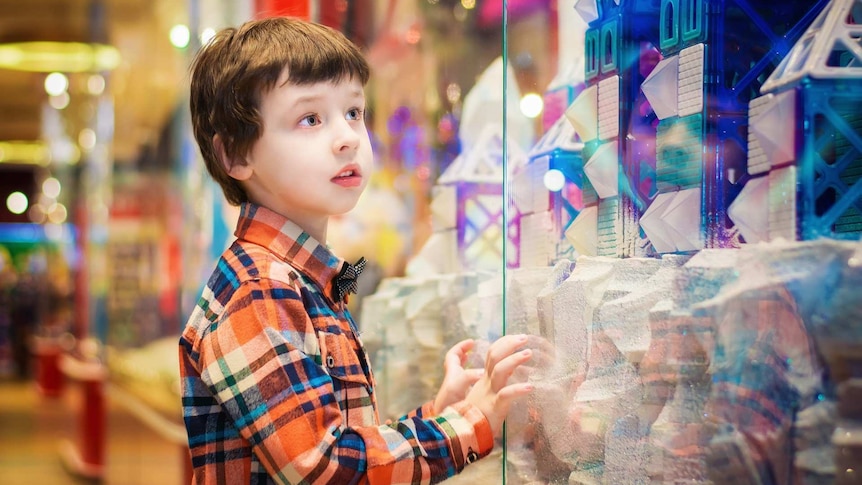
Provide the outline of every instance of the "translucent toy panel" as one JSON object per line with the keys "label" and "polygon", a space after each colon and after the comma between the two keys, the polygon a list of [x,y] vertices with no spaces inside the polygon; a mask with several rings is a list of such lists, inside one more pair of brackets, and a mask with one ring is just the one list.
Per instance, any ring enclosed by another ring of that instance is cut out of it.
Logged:
{"label": "translucent toy panel", "polygon": [[793,160],[795,156],[795,129],[797,125],[795,91],[787,91],[776,95],[770,94],[761,99],[752,100],[749,121],[749,132],[751,137],[755,139],[766,158],[770,166],[779,166]]}
{"label": "translucent toy panel", "polygon": [[769,184],[769,177],[758,177],[749,180],[729,208],[728,215],[736,225],[747,242],[752,243],[769,240],[769,208],[768,204]]}
{"label": "translucent toy panel", "polygon": [[583,170],[591,182],[599,197],[606,198],[612,197],[618,194],[619,176],[619,169],[618,165],[619,155],[619,148],[616,142],[611,142],[600,146],[593,154],[584,166]]}
{"label": "translucent toy panel", "polygon": [[581,92],[566,111],[566,116],[575,129],[579,137],[584,141],[590,141],[595,139],[598,135],[598,86],[591,86]]}
{"label": "translucent toy panel", "polygon": [[673,57],[662,59],[645,80],[641,87],[659,118],[663,119],[679,114],[678,100],[679,56],[673,56]]}

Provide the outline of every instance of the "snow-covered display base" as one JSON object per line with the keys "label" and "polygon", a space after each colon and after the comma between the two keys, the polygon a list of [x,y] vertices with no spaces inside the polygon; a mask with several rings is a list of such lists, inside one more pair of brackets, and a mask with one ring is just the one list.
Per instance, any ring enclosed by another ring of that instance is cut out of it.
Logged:
{"label": "snow-covered display base", "polygon": [[[822,240],[806,242],[776,242],[748,245],[740,249],[708,249],[692,255],[667,255],[660,259],[583,257],[551,267],[507,270],[504,286],[502,273],[468,273],[385,280],[376,294],[365,299],[360,320],[377,376],[382,418],[395,417],[432,397],[442,378],[442,356],[451,345],[467,337],[492,340],[505,332],[534,334],[537,366],[530,376],[538,390],[509,414],[507,437],[508,483],[611,484],[666,483],[805,484],[854,483],[862,451],[861,411],[862,380],[862,244]],[[500,477],[500,459],[480,461],[471,473]],[[481,351],[477,351],[474,364],[481,365]]]}

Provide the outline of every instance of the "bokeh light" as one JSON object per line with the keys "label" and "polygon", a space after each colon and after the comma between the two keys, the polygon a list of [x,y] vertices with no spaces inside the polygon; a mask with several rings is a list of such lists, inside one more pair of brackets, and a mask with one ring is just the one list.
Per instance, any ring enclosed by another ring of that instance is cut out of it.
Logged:
{"label": "bokeh light", "polygon": [[535,93],[527,93],[520,101],[520,110],[527,118],[536,118],[543,111],[544,105],[542,97]]}
{"label": "bokeh light", "polygon": [[14,214],[18,215],[23,214],[27,210],[29,203],[27,196],[21,192],[15,191],[10,194],[7,198],[6,203],[7,209]]}
{"label": "bokeh light", "polygon": [[545,174],[543,178],[543,182],[545,186],[549,191],[556,192],[562,190],[565,184],[565,178],[563,174],[560,170],[556,169],[549,169]]}
{"label": "bokeh light", "polygon": [[189,43],[190,39],[190,32],[188,26],[181,24],[177,24],[172,27],[170,31],[170,40],[172,44],[176,47],[181,49],[187,47]]}

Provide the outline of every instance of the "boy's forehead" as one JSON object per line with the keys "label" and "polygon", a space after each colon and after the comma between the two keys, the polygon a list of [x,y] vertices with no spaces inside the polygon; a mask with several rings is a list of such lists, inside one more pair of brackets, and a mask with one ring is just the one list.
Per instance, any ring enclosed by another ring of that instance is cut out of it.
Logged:
{"label": "boy's forehead", "polygon": [[364,89],[360,81],[354,76],[349,75],[339,79],[322,79],[318,81],[298,83],[292,81],[290,75],[289,70],[286,66],[281,73],[275,87],[311,88],[315,86],[337,87],[344,86],[358,96],[364,96]]}

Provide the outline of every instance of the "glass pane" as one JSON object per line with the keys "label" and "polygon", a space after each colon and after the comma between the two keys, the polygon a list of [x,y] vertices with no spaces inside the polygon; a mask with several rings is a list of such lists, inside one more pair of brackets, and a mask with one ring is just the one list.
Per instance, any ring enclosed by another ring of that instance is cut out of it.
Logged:
{"label": "glass pane", "polygon": [[[346,237],[332,239],[337,250],[349,257],[364,255],[377,271],[379,285],[366,280],[373,292],[361,298],[355,312],[375,372],[380,419],[394,419],[435,398],[444,376],[443,362],[446,351],[464,339],[477,339],[466,366],[481,367],[488,345],[503,334],[503,263],[507,248],[503,198],[504,164],[503,89],[502,4],[461,0],[421,0],[394,2],[372,2],[375,18],[366,51],[374,72],[367,90],[373,143],[378,167],[373,182],[355,211],[344,219],[341,229]],[[463,474],[450,478],[446,483],[502,483],[502,447],[499,443],[489,456],[467,467]],[[509,110],[516,106],[516,99],[509,99]]]}
{"label": "glass pane", "polygon": [[584,323],[588,315],[567,315],[565,302],[555,299],[554,289],[571,274],[576,256],[588,251],[580,240],[570,241],[565,235],[567,229],[584,224],[584,214],[596,221],[596,191],[584,174],[583,141],[575,132],[575,124],[566,119],[565,112],[585,90],[585,73],[594,78],[616,67],[618,55],[614,29],[600,27],[589,30],[569,2],[508,2],[505,50],[515,75],[513,81],[506,84],[507,95],[517,100],[514,109],[507,110],[508,170],[506,197],[508,206],[510,254],[505,287],[506,332],[510,334],[526,333],[531,336],[529,346],[534,352],[528,377],[536,387],[534,394],[514,406],[507,421],[505,448],[505,483],[567,483],[572,470],[569,460],[571,429],[572,394],[576,375],[586,370],[583,355],[588,344]]}
{"label": "glass pane", "polygon": [[[814,64],[795,61],[810,54],[828,60],[840,41],[822,28],[845,21],[860,2],[814,2],[775,9],[772,2],[742,1],[713,5],[701,0],[572,0],[556,2],[507,2],[506,53],[515,68],[517,82],[505,86],[527,105],[528,93],[539,93],[545,103],[523,161],[510,151],[506,195],[513,252],[505,279],[506,332],[532,334],[534,393],[509,414],[505,447],[505,483],[591,484],[650,483],[851,483],[859,465],[857,392],[862,336],[856,323],[862,308],[855,285],[860,279],[860,136],[859,95],[844,95],[852,63],[830,63],[845,68],[827,74]],[[520,113],[508,113],[507,147],[520,136],[514,127]],[[522,74],[522,60],[536,67],[532,78]]]}

